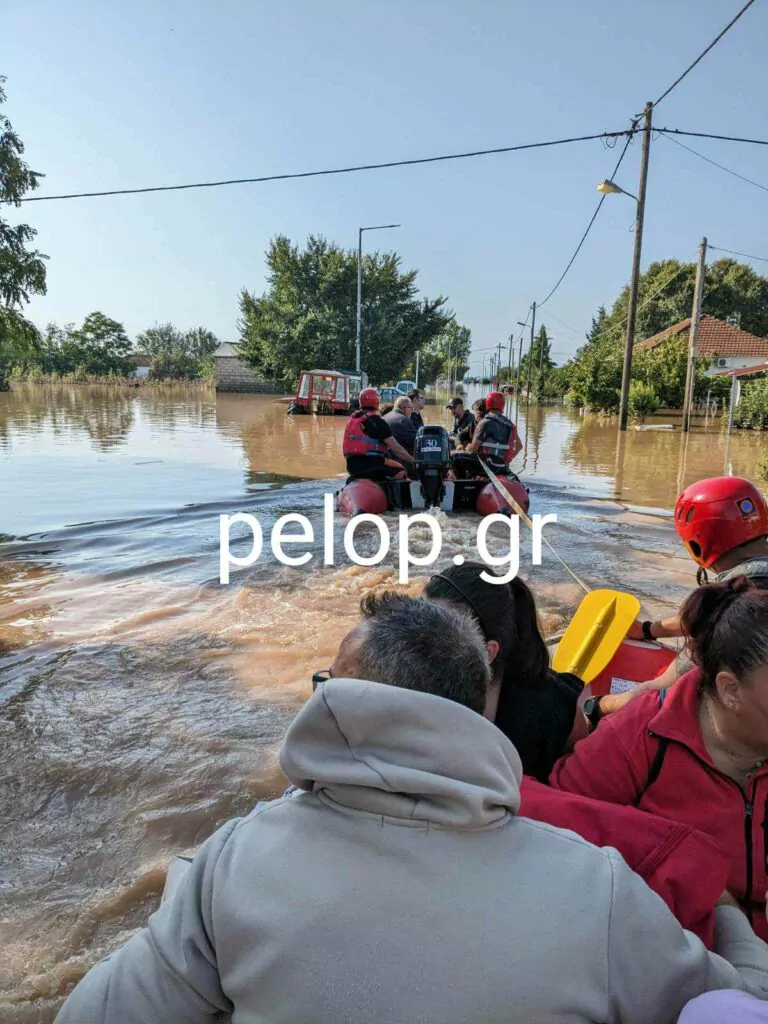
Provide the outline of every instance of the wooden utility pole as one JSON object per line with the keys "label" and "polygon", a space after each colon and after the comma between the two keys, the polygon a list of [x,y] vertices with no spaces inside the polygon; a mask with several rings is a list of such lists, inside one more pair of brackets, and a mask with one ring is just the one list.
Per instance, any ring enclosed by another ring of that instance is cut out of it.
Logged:
{"label": "wooden utility pole", "polygon": [[417,390],[419,385],[419,370],[420,352],[417,348],[416,356],[415,373],[415,383]]}
{"label": "wooden utility pole", "polygon": [[635,332],[644,221],[647,179],[650,149],[653,104],[649,102],[645,104],[640,179],[637,201],[637,214],[635,228],[634,248],[629,300],[619,413],[619,429],[624,432],[627,428],[629,393]]}
{"label": "wooden utility pole", "polygon": [[699,247],[699,255],[697,267],[690,329],[687,367],[683,409],[683,431],[688,432],[690,427],[695,384],[695,364],[698,352],[698,335],[702,303],[703,291],[706,269],[707,239],[702,237]]}
{"label": "wooden utility pole", "polygon": [[532,311],[531,332],[530,330],[529,360],[527,369],[526,388],[527,402],[530,398],[531,370],[532,360],[532,351],[534,339],[536,312],[536,304],[534,300],[531,307]]}

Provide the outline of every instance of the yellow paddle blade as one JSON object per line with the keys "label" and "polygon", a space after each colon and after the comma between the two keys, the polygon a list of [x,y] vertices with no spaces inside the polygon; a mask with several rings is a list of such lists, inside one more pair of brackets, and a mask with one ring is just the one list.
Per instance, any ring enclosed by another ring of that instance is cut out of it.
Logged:
{"label": "yellow paddle blade", "polygon": [[625,638],[630,626],[637,618],[640,608],[640,602],[634,595],[612,590],[595,590],[586,595],[581,602],[556,650],[552,664],[556,671],[573,673],[580,677],[586,684],[592,681],[608,664]]}

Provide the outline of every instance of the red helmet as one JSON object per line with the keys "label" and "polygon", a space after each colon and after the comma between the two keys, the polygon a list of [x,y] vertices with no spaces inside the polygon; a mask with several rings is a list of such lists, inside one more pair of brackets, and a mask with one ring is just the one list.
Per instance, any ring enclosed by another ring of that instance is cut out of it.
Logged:
{"label": "red helmet", "polygon": [[506,401],[505,397],[500,391],[492,391],[486,396],[485,403],[487,410],[493,410],[502,411],[505,409]]}
{"label": "red helmet", "polygon": [[703,480],[686,488],[677,500],[674,516],[676,529],[694,560],[703,568],[708,568],[723,555],[738,547],[768,534],[768,505],[756,487],[746,479],[737,477],[716,477]]}
{"label": "red helmet", "polygon": [[375,388],[365,388],[360,392],[359,399],[360,408],[367,408],[374,409],[378,407],[379,403],[379,395]]}

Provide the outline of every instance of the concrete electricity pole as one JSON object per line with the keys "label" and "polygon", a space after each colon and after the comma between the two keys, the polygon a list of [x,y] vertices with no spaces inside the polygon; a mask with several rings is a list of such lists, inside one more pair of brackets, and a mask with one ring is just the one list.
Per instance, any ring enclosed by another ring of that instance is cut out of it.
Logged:
{"label": "concrete electricity pole", "polygon": [[531,369],[532,359],[532,351],[534,339],[536,312],[536,302],[533,302],[531,307],[532,311],[532,316],[530,333],[529,360],[527,370],[526,384],[527,402],[530,397]]}
{"label": "concrete electricity pole", "polygon": [[644,222],[646,192],[651,136],[653,103],[648,102],[645,106],[639,189],[637,199],[637,213],[635,227],[634,248],[629,300],[619,413],[619,429],[624,432],[627,428],[628,405],[638,300],[638,294]]}
{"label": "concrete electricity pole", "polygon": [[698,352],[698,335],[706,270],[707,238],[702,238],[699,247],[699,255],[696,273],[695,286],[689,336],[689,344],[683,412],[683,431],[687,433],[690,429],[691,415],[695,383],[695,363]]}

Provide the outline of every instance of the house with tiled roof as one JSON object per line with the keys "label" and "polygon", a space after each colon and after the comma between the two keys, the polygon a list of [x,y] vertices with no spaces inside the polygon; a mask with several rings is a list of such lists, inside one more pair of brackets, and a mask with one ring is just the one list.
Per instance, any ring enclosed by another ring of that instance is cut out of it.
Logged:
{"label": "house with tiled roof", "polygon": [[[698,334],[698,355],[710,357],[711,363],[708,373],[712,374],[729,370],[738,370],[761,366],[768,361],[768,338],[756,336],[711,316],[703,315],[700,320]],[[636,350],[649,350],[657,347],[671,338],[682,336],[687,343],[692,319],[689,317],[649,338],[636,344]]]}

